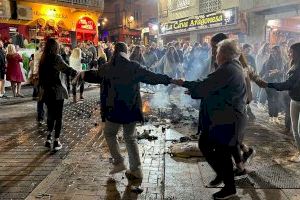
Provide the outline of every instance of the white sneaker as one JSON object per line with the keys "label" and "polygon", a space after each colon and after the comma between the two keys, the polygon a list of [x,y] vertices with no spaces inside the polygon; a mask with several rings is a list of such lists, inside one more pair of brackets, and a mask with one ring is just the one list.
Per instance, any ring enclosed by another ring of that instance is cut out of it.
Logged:
{"label": "white sneaker", "polygon": [[143,179],[143,175],[142,170],[139,169],[134,171],[128,170],[126,171],[125,174],[128,180],[129,178],[129,180],[136,179]]}
{"label": "white sneaker", "polygon": [[113,165],[113,167],[110,171],[109,174],[113,174],[123,171],[127,169],[124,163],[125,162],[122,162],[116,165]]}
{"label": "white sneaker", "polygon": [[291,162],[299,163],[300,161],[300,155],[298,154],[295,155],[288,160]]}

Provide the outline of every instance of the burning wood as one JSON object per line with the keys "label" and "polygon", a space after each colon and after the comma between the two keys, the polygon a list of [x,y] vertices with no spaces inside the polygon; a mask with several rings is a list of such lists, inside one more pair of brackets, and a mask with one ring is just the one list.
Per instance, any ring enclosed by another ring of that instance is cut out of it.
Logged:
{"label": "burning wood", "polygon": [[146,114],[150,112],[150,106],[149,101],[144,101],[142,109],[142,112]]}

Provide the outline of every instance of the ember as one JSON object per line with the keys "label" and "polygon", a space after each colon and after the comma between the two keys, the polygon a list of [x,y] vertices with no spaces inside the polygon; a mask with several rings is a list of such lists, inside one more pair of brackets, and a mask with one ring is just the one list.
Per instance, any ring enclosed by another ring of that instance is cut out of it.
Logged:
{"label": "ember", "polygon": [[143,113],[149,113],[150,111],[150,106],[149,101],[145,101],[143,104],[143,105],[142,109]]}

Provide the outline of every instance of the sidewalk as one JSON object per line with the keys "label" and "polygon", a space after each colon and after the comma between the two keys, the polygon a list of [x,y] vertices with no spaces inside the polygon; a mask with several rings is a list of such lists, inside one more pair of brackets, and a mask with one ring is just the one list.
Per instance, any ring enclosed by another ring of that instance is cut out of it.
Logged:
{"label": "sidewalk", "polygon": [[[6,88],[6,92],[5,94],[9,97],[7,98],[0,98],[0,106],[3,105],[9,105],[22,103],[27,102],[29,102],[33,100],[32,98],[33,90],[33,86],[29,85],[25,85],[23,86],[22,87],[21,92],[24,97],[24,98],[17,97],[13,97],[13,96],[12,92],[10,88]],[[92,89],[94,89],[98,87],[100,87],[95,84],[85,84],[85,90],[83,91],[88,91]]]}
{"label": "sidewalk", "polygon": [[0,106],[3,105],[7,105],[16,104],[24,102],[28,102],[32,100],[33,87],[29,85],[24,85],[26,86],[22,86],[21,92],[24,97],[24,98],[17,97],[13,97],[13,96],[12,92],[10,88],[6,88],[5,91],[6,91],[5,96],[6,94],[8,98],[0,98]]}

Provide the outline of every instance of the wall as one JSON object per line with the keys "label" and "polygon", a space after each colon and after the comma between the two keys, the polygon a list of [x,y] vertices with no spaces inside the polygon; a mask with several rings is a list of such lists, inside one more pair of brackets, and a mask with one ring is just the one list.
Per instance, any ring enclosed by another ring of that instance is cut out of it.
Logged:
{"label": "wall", "polygon": [[[139,28],[145,27],[147,21],[151,18],[157,18],[158,12],[157,5],[156,1],[148,0],[147,1],[143,0],[133,1],[132,4],[126,4],[125,0],[118,0],[116,1],[109,0],[105,1],[104,13],[102,17],[107,17],[108,21],[104,28],[109,29],[113,29],[118,27],[119,26],[126,26],[134,29]],[[128,24],[128,19],[130,16],[134,16],[134,11],[139,11],[140,17],[139,21],[135,19],[132,23]],[[117,5],[119,7],[119,11],[120,19],[116,21],[116,11],[115,9]]]}
{"label": "wall", "polygon": [[284,6],[289,5],[295,4],[299,4],[299,0],[240,0],[240,6],[241,10],[247,10],[256,11],[278,7],[278,5]]}
{"label": "wall", "polygon": [[[187,17],[199,14],[199,0],[191,0],[191,3],[189,7],[181,10],[173,11],[168,11],[168,16],[166,17],[162,17],[159,19],[160,23],[164,23],[173,20]],[[164,4],[168,1],[160,0],[159,0],[161,4],[164,3]],[[166,5],[160,5],[161,7]],[[159,8],[160,10],[163,8]]]}

